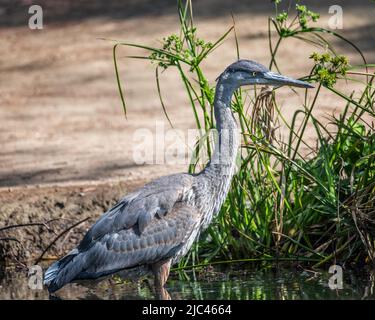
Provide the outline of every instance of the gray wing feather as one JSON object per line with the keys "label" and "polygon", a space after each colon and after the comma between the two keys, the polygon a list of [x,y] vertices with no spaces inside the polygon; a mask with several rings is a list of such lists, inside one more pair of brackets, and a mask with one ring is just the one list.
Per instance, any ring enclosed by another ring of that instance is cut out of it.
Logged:
{"label": "gray wing feather", "polygon": [[133,228],[119,231],[104,235],[101,239],[95,242],[84,254],[81,258],[85,260],[85,268],[75,278],[96,277],[112,273],[118,270],[129,268],[145,264],[149,264],[172,257],[185,244],[196,228],[199,222],[200,216],[196,209],[180,202],[163,219],[157,218],[152,223],[146,226],[141,235]]}
{"label": "gray wing feather", "polygon": [[84,250],[90,246],[93,240],[97,240],[106,234],[116,232],[125,229],[129,229],[137,225],[139,233],[142,233],[146,227],[153,219],[155,215],[159,218],[167,214],[177,202],[181,201],[186,190],[192,186],[192,176],[185,174],[176,174],[158,179],[146,185],[138,191],[128,195],[100,218],[91,228],[85,236],[77,249]]}

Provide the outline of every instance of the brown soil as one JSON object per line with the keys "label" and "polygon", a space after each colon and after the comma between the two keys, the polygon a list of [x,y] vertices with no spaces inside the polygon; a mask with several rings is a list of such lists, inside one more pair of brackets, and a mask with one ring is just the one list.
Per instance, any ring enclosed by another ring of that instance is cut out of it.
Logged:
{"label": "brown soil", "polygon": [[[166,121],[159,103],[154,80],[154,68],[143,61],[125,60],[124,55],[139,53],[121,49],[118,54],[126,90],[128,109],[128,120],[124,119],[115,81],[112,57],[112,43],[98,38],[109,38],[154,45],[164,36],[179,31],[174,1],[84,1],[62,0],[52,2],[45,0],[37,2],[45,9],[44,30],[29,30],[27,26],[27,11],[30,1],[0,1],[0,36],[1,40],[0,67],[0,226],[59,219],[51,224],[51,229],[58,233],[69,225],[86,217],[91,219],[63,236],[46,256],[59,256],[76,244],[82,233],[98,216],[128,191],[160,175],[186,170],[186,165],[159,165],[137,166],[132,159],[133,133],[137,128],[148,128],[154,131],[156,121]],[[269,60],[267,37],[267,16],[272,12],[269,1],[237,1],[208,0],[196,2],[196,21],[202,38],[215,40],[231,26],[231,10],[235,13],[242,57],[252,59],[267,64]],[[374,5],[367,0],[355,1],[340,1],[344,11],[344,29],[339,32],[361,47],[369,62],[374,62],[375,42]],[[194,120],[177,73],[169,69],[162,77],[162,88],[170,117],[175,127],[181,129],[194,128]],[[280,47],[279,64],[284,74],[297,77],[304,75],[311,69],[311,63],[305,63],[312,49],[302,42],[293,40]],[[16,237],[26,249],[26,258],[35,258],[56,235],[43,226],[9,230],[0,237]],[[212,82],[224,67],[235,60],[234,40],[231,38],[204,63],[204,69]],[[317,107],[314,112],[326,124],[328,115],[340,112],[345,105],[325,90],[317,102]],[[279,91],[283,109],[294,109],[301,105],[302,98],[291,94],[290,89],[285,88]],[[321,14],[321,23],[325,26],[328,20],[328,5],[323,1],[304,1]],[[334,41],[340,52],[349,56],[353,64],[361,62],[350,47]],[[345,83],[340,83],[339,88],[349,94],[354,87],[347,88]],[[287,120],[293,112],[286,112]],[[3,246],[11,242],[1,241]],[[155,140],[154,149],[159,146]],[[316,138],[311,134],[311,142]]]}
{"label": "brown soil", "polygon": [[[0,221],[6,222],[5,225],[40,223],[45,224],[12,228],[1,232],[1,238],[6,238],[10,240],[0,242],[0,250],[7,259],[18,264],[27,261],[36,261],[41,255],[46,247],[64,231],[74,224],[87,218],[90,218],[62,235],[43,257],[43,259],[54,259],[70,249],[79,242],[82,236],[91,224],[104,212],[128,192],[135,188],[134,184],[130,187],[124,182],[110,183],[90,184],[78,186],[68,186],[16,188],[0,191],[0,198],[1,207],[0,216]],[[17,239],[19,242],[11,239]]]}

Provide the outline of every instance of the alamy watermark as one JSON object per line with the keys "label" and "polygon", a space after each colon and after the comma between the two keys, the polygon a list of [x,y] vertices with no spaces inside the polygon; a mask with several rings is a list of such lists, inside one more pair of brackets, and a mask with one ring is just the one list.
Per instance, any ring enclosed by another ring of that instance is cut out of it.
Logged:
{"label": "alamy watermark", "polygon": [[42,268],[38,265],[32,265],[34,266],[30,266],[28,270],[28,287],[33,290],[42,290],[43,288],[43,272]]}
{"label": "alamy watermark", "polygon": [[331,265],[328,272],[331,274],[333,274],[329,279],[328,281],[328,285],[331,290],[335,290],[339,289],[339,290],[343,289],[343,270],[341,266],[339,265]]}
{"label": "alamy watermark", "polygon": [[328,24],[329,28],[334,30],[337,29],[343,29],[343,10],[341,6],[339,5],[333,5],[329,7],[328,12],[331,16],[328,21]]}
{"label": "alamy watermark", "polygon": [[[38,265],[34,265],[29,267],[28,272],[28,287],[32,290],[43,290],[43,272],[42,268]],[[343,281],[343,268],[339,265],[331,265],[329,268],[328,273],[333,275],[328,279],[328,285],[331,290],[340,290],[344,288]]]}
{"label": "alamy watermark", "polygon": [[[28,8],[28,12],[31,16],[29,17],[28,24],[29,28],[33,30],[43,29],[43,10],[41,6],[36,4],[32,5]],[[343,29],[343,10],[342,6],[338,5],[330,5],[327,12],[331,15],[328,21],[328,27],[333,30],[338,29]]]}
{"label": "alamy watermark", "polygon": [[[239,141],[241,134],[240,130],[232,128],[225,128],[221,130],[220,135],[216,129],[212,129],[207,132],[203,130],[193,129],[184,130],[171,128],[166,128],[165,123],[161,121],[156,121],[154,130],[146,128],[140,128],[134,131],[132,139],[132,157],[135,164],[139,165],[150,164],[185,165],[195,164],[198,161],[204,165],[209,159],[209,154],[214,154],[218,155],[211,160],[215,164],[231,164],[227,161],[232,161],[237,152]],[[215,145],[220,139],[220,149],[215,149]]]}
{"label": "alamy watermark", "polygon": [[39,29],[43,29],[43,10],[41,6],[39,5],[33,5],[29,7],[28,12],[28,13],[32,15],[29,18],[28,25],[30,29],[34,30]]}

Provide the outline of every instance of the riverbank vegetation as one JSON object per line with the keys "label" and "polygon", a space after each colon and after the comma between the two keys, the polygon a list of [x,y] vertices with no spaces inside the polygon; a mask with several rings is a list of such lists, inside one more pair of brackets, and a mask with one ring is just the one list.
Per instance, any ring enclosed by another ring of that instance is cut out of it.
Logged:
{"label": "riverbank vegetation", "polygon": [[[278,63],[279,48],[293,38],[311,45],[310,58],[297,56],[293,59],[311,59],[314,68],[301,79],[313,83],[315,89],[303,91],[303,104],[294,106],[292,122],[286,120],[279,103],[278,90],[254,88],[250,90],[237,90],[232,104],[242,132],[242,145],[238,172],[233,180],[230,192],[218,218],[201,237],[189,254],[180,264],[181,270],[196,265],[245,261],[296,261],[316,267],[334,263],[363,265],[375,263],[375,135],[374,118],[375,112],[374,65],[367,62],[364,56],[357,46],[334,31],[319,27],[319,15],[298,2],[288,8],[282,1],[276,0],[274,14],[265,22],[268,26],[269,69],[282,73],[282,68]],[[202,68],[207,57],[215,50],[220,50],[220,44],[229,37],[235,37],[233,50],[241,57],[239,44],[234,23],[223,36],[213,42],[199,38],[199,31],[194,24],[192,1],[178,1],[180,32],[164,38],[160,48],[131,43],[116,43],[113,50],[115,69],[122,103],[125,112],[126,83],[123,91],[116,51],[119,46],[128,46],[146,50],[147,54],[133,57],[148,60],[155,65],[156,85],[162,107],[168,120],[168,114],[163,101],[159,75],[162,70],[175,69],[179,73],[198,128],[206,132],[214,128],[213,105],[215,83],[209,81]],[[344,106],[338,115],[329,118],[329,127],[313,114],[320,94],[326,89],[336,96],[338,106]],[[338,53],[331,39],[336,39],[350,45],[362,61],[360,65],[351,65],[347,58]],[[336,85],[343,80],[348,88],[353,87],[350,96],[340,91]],[[208,154],[212,151],[207,135],[202,135],[201,140],[206,142]],[[198,172],[200,168],[196,161],[189,166],[190,172]],[[311,133],[307,134],[308,125],[314,129],[315,144],[311,144]],[[199,159],[201,145],[197,144],[194,158]],[[280,126],[287,128],[286,138],[280,135]]]}

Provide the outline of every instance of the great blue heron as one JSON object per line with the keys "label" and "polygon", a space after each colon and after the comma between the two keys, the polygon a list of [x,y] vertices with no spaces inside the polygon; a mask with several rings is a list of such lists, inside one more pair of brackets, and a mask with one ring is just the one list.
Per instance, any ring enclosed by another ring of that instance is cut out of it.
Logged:
{"label": "great blue heron", "polygon": [[231,99],[235,90],[241,86],[254,84],[278,86],[287,85],[308,88],[313,87],[306,82],[286,77],[270,71],[261,64],[247,60],[240,60],[228,66],[218,79],[214,103],[215,116],[218,138],[211,160],[199,174],[180,173],[162,177],[147,184],[142,188],[126,196],[102,216],[90,229],[77,247],[60,260],[51,265],[45,274],[44,282],[52,293],[70,282],[85,279],[96,279],[119,273],[124,277],[132,278],[147,273],[154,273],[156,292],[163,292],[169,274],[170,266],[176,263],[188,252],[197,236],[206,228],[218,213],[228,192],[235,168],[235,160],[239,144],[236,122],[231,109]]}

